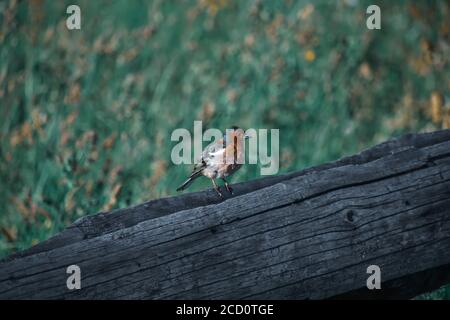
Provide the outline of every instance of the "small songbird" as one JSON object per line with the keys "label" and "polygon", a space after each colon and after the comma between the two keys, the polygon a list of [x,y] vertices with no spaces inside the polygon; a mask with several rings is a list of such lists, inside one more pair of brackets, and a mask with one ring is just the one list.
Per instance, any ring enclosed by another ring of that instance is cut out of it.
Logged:
{"label": "small songbird", "polygon": [[215,180],[217,178],[223,180],[226,188],[229,193],[233,194],[232,189],[226,179],[229,176],[238,170],[242,165],[243,161],[238,161],[238,159],[243,159],[244,147],[243,148],[244,139],[249,137],[242,130],[235,126],[229,132],[227,138],[227,133],[224,134],[223,138],[208,145],[203,151],[201,157],[201,161],[194,165],[194,168],[191,174],[185,182],[176,190],[179,191],[186,189],[195,179],[201,176],[205,176],[211,179],[214,188],[219,196],[223,197],[220,187],[217,184]]}

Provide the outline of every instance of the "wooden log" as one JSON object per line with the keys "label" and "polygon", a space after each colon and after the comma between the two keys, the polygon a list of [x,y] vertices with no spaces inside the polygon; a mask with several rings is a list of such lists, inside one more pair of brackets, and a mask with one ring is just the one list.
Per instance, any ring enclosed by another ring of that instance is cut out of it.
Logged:
{"label": "wooden log", "polygon": [[[450,130],[407,135],[335,162],[289,174],[234,185],[235,195],[222,201],[211,190],[151,201],[134,207],[84,217],[59,234],[35,247],[10,257],[0,263],[0,299],[194,299],[311,299],[334,298],[408,298],[450,282],[450,148]],[[378,265],[381,270],[382,290],[368,290],[366,285],[368,265]],[[76,264],[81,268],[81,290],[68,290],[66,267]]]}

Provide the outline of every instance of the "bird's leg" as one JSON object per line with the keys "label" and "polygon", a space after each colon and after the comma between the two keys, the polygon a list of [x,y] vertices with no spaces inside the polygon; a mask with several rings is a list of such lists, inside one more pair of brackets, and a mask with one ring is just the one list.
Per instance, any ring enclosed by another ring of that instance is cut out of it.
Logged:
{"label": "bird's leg", "polygon": [[214,179],[211,179],[215,190],[220,197],[224,197],[223,196],[220,190],[220,187],[219,187]]}
{"label": "bird's leg", "polygon": [[223,181],[227,190],[230,194],[233,194],[233,190],[229,184],[226,180],[225,178],[222,178]]}

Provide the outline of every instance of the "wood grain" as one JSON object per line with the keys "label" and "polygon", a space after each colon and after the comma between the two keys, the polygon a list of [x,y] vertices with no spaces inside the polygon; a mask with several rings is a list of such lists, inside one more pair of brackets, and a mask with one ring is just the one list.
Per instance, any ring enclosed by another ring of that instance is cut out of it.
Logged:
{"label": "wood grain", "polygon": [[[222,200],[211,190],[155,200],[134,207],[84,217],[61,233],[37,246],[11,257],[0,263],[0,299],[312,299],[335,298],[409,298],[450,281],[450,130],[406,135],[337,161],[294,173],[234,185],[235,196]],[[69,291],[66,286],[66,267],[73,264],[81,267],[82,290]],[[372,264],[380,266],[382,273],[382,289],[374,291],[366,289],[367,267]]]}

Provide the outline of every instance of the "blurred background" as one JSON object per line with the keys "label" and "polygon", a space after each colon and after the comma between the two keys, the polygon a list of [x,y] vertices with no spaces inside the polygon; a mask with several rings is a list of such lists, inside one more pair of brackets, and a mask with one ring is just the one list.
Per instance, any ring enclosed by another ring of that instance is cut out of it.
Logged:
{"label": "blurred background", "polygon": [[[366,9],[373,1],[344,0],[336,1],[253,0],[245,1],[219,0],[165,1],[103,1],[3,0],[0,6],[0,257],[25,249],[50,237],[83,215],[135,205],[147,200],[177,194],[175,190],[191,170],[191,166],[174,166],[170,159],[171,148],[177,143],[170,141],[170,133],[177,128],[193,129],[193,120],[202,120],[204,128],[227,128],[236,125],[246,128],[280,128],[280,173],[298,170],[358,152],[363,149],[406,132],[430,131],[450,127],[449,32],[449,1],[375,1],[381,8],[381,30],[368,30]],[[66,29],[66,7],[75,3],[81,7],[81,30]],[[231,183],[259,178],[259,165],[246,165],[232,177]],[[445,288],[419,298],[450,298],[450,287]],[[210,181],[197,181],[188,191],[210,188]]]}

